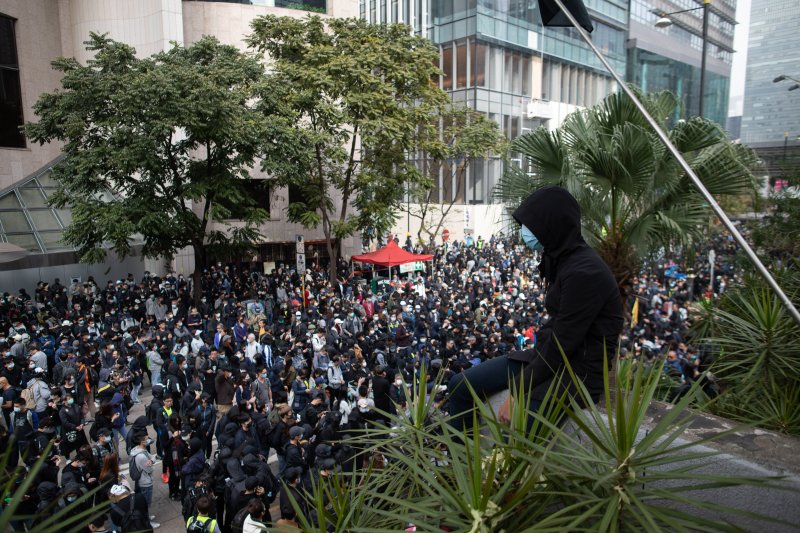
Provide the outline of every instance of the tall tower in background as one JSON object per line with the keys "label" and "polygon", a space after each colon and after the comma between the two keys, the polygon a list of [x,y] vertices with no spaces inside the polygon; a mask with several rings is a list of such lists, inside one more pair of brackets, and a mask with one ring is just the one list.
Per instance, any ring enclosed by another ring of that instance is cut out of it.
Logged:
{"label": "tall tower in background", "polygon": [[771,178],[799,177],[800,171],[800,86],[794,89],[800,79],[800,6],[796,0],[753,0],[752,5],[745,86],[744,107],[741,123],[741,142],[755,149],[764,162]]}

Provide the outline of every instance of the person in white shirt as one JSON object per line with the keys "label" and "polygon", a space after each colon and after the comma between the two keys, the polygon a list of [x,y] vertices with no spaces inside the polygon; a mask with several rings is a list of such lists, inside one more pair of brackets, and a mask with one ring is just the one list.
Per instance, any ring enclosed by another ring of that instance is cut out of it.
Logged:
{"label": "person in white shirt", "polygon": [[251,362],[255,363],[255,359],[262,351],[261,345],[257,342],[253,333],[249,333],[247,337],[247,343],[244,350],[244,354]]}
{"label": "person in white shirt", "polygon": [[264,503],[260,500],[254,498],[250,500],[247,506],[247,510],[248,514],[243,524],[242,533],[261,533],[266,530],[266,526],[264,522],[264,517],[266,510]]}

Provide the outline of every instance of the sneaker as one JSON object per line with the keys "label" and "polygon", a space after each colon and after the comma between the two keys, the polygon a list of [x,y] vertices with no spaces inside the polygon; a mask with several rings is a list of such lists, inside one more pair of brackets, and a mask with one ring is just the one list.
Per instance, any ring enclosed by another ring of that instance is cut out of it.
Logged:
{"label": "sneaker", "polygon": [[167,483],[169,482],[169,477],[167,473],[162,473],[162,482],[166,484]]}
{"label": "sneaker", "polygon": [[155,522],[151,521],[150,524],[152,529],[155,529],[160,527],[160,523]]}

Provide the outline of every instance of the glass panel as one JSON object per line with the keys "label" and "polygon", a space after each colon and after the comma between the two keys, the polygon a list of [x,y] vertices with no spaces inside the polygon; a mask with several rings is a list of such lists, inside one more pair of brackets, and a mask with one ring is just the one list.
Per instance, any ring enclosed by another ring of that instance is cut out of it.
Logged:
{"label": "glass panel", "polygon": [[12,192],[0,198],[0,209],[18,209],[21,207],[17,199],[15,194]]}
{"label": "glass panel", "polygon": [[467,49],[466,44],[459,44],[457,47],[457,53],[456,57],[457,61],[456,73],[457,77],[457,88],[465,88],[467,84]]}
{"label": "glass panel", "polygon": [[6,211],[4,212],[0,212],[0,220],[2,223],[5,232],[28,232],[32,230],[25,216],[23,211]]}
{"label": "glass panel", "polygon": [[480,87],[485,87],[485,81],[486,51],[486,45],[479,43],[473,46],[472,74],[474,79],[474,85]]}
{"label": "glass panel", "polygon": [[30,208],[47,207],[45,200],[41,192],[38,188],[20,188],[18,190],[26,207]]}
{"label": "glass panel", "polygon": [[61,230],[61,227],[50,209],[42,209],[40,210],[33,210],[29,211],[30,216],[36,229],[41,231],[46,230]]}
{"label": "glass panel", "polygon": [[38,181],[42,187],[58,187],[58,183],[53,179],[51,170],[44,173],[38,176]]}
{"label": "glass panel", "polygon": [[73,222],[72,221],[71,210],[67,209],[55,209],[56,213],[61,220],[65,227]]}
{"label": "glass panel", "polygon": [[42,251],[37,242],[33,234],[20,234],[16,235],[8,235],[6,236],[9,243],[17,245],[24,249],[38,253]]}
{"label": "glass panel", "polygon": [[453,82],[452,47],[447,47],[442,50],[442,60],[443,82],[443,90],[451,90],[453,86]]}
{"label": "glass panel", "polygon": [[40,233],[39,236],[47,250],[50,251],[68,249],[72,248],[62,241],[63,235],[59,232],[52,232],[48,233]]}

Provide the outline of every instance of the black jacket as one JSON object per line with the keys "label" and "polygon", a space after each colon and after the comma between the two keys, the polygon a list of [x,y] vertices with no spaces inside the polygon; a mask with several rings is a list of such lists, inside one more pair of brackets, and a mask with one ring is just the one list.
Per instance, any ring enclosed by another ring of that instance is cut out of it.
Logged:
{"label": "black jacket", "polygon": [[[593,249],[586,244],[581,236],[580,210],[576,201],[566,190],[559,187],[543,187],[527,198],[513,214],[516,221],[528,227],[544,246],[543,258],[539,266],[540,274],[548,285],[545,304],[551,318],[537,334],[537,343],[534,349],[509,354],[509,358],[527,362],[521,377],[525,387],[532,387],[532,399],[543,399],[555,376],[563,367],[563,351],[576,375],[583,381],[594,401],[598,400],[603,391],[603,357],[612,360],[623,323],[621,299],[617,284],[609,268]],[[570,379],[567,375],[558,388],[563,391]]]}

